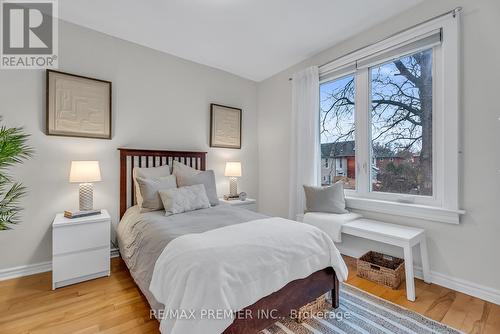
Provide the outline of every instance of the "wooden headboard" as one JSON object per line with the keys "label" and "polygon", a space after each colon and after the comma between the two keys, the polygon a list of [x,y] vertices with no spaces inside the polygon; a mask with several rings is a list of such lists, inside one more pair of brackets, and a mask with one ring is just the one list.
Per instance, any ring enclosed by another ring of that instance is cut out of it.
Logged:
{"label": "wooden headboard", "polygon": [[133,181],[133,167],[157,167],[168,164],[172,166],[174,160],[178,161],[191,167],[200,170],[205,170],[206,166],[206,152],[173,151],[161,150],[133,149],[127,148],[117,148],[120,152],[120,220],[127,208],[134,205],[135,197],[135,189]]}

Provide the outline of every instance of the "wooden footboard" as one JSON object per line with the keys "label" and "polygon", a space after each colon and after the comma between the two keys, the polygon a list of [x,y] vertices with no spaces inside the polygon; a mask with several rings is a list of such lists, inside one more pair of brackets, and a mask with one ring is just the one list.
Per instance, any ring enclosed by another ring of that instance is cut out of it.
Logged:
{"label": "wooden footboard", "polygon": [[263,298],[241,311],[238,318],[222,334],[251,334],[256,333],[268,327],[278,320],[279,317],[288,317],[293,310],[297,310],[301,307],[330,291],[332,292],[332,303],[334,308],[339,307],[339,282],[332,267],[318,271],[303,279],[296,280],[291,282],[281,289],[270,295]]}

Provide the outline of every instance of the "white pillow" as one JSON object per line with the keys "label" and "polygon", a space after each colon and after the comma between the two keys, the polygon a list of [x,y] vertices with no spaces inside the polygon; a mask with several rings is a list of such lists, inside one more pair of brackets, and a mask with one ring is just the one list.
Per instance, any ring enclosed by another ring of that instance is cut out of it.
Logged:
{"label": "white pillow", "polygon": [[136,202],[141,208],[142,205],[143,197],[140,191],[140,188],[136,180],[137,176],[146,179],[157,179],[171,175],[170,168],[167,164],[163,166],[155,167],[133,167],[133,179],[135,188],[135,192]]}
{"label": "white pillow", "polygon": [[168,216],[175,214],[191,211],[199,209],[209,208],[210,206],[209,200],[206,193],[204,185],[200,184],[178,188],[174,188],[165,190],[160,190],[159,193],[165,209],[165,215]]}
{"label": "white pillow", "polygon": [[164,177],[155,179],[149,179],[138,177],[136,179],[142,195],[142,200],[140,208],[142,213],[146,212],[159,210],[163,209],[163,204],[159,194],[159,190],[165,190],[177,187],[176,180],[174,175]]}

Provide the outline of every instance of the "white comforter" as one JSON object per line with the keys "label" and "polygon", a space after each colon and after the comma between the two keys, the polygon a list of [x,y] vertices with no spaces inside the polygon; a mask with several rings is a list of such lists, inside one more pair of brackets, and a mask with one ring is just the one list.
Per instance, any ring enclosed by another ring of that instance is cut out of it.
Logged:
{"label": "white comforter", "polygon": [[347,277],[347,268],[339,252],[328,235],[315,227],[280,218],[266,218],[229,226],[197,234],[189,234],[176,238],[168,244],[156,262],[150,287],[151,291],[156,299],[165,305],[165,312],[161,318],[160,331],[165,334],[219,334],[234,321],[230,311],[237,311],[280,289],[293,280],[304,278],[319,270],[330,266],[334,268],[339,280],[344,281]]}

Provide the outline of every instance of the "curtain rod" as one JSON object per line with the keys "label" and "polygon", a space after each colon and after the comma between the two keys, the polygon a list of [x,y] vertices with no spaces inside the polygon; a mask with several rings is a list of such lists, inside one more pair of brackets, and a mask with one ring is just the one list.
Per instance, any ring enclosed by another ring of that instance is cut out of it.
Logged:
{"label": "curtain rod", "polygon": [[[458,13],[462,11],[463,7],[458,7],[441,14],[437,15],[426,20],[422,22],[409,27],[392,34],[377,41],[356,49],[349,52],[345,54],[327,62],[319,66],[320,68],[330,63],[347,56],[359,51],[363,49],[374,45],[381,42],[407,31],[419,26],[427,23],[431,21],[451,14],[456,17]],[[287,80],[291,81],[293,80],[291,77]]]}

